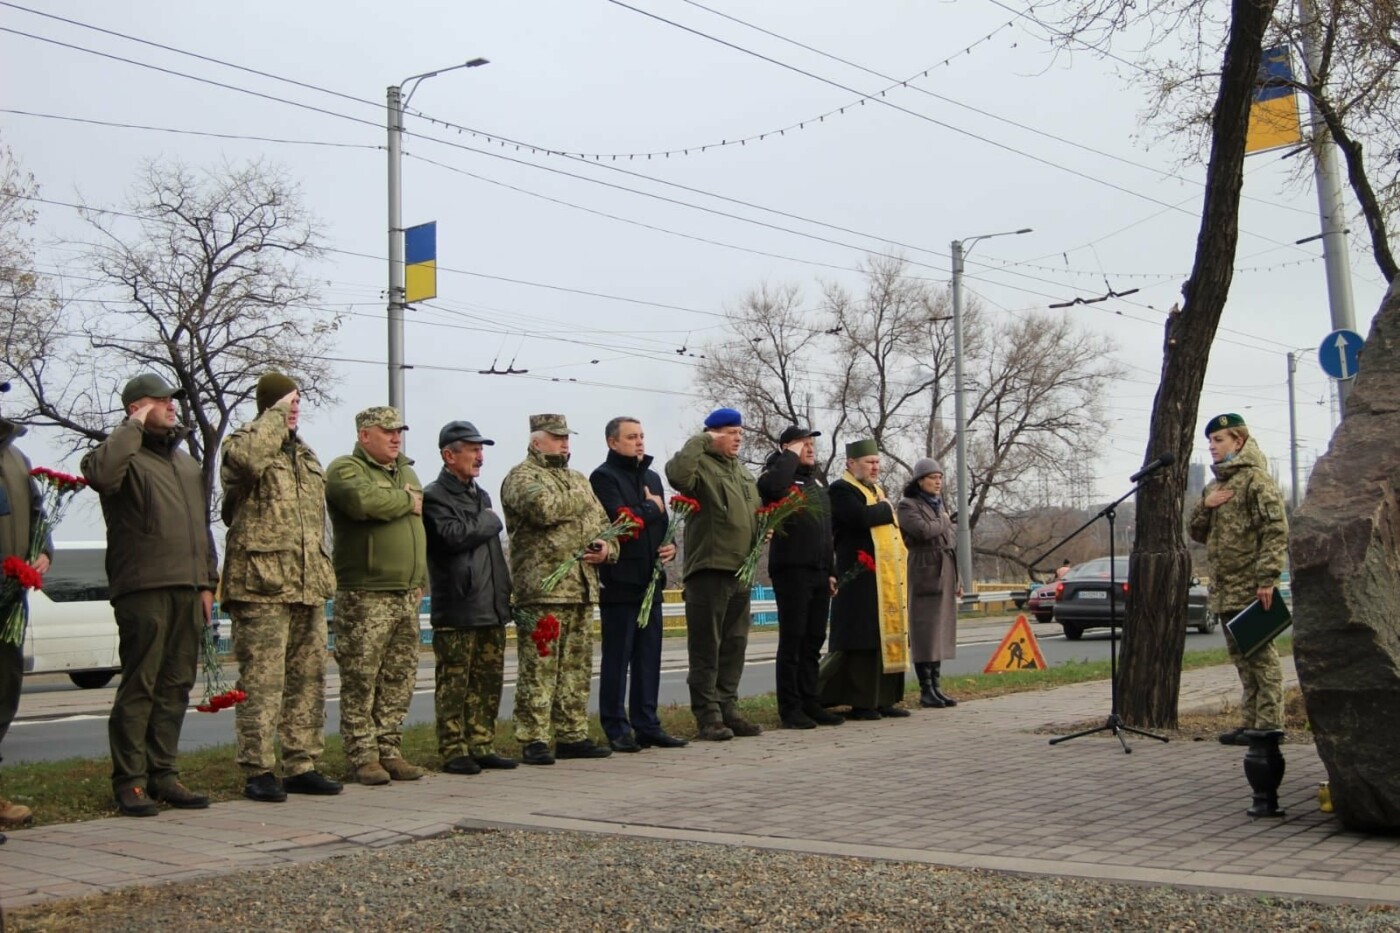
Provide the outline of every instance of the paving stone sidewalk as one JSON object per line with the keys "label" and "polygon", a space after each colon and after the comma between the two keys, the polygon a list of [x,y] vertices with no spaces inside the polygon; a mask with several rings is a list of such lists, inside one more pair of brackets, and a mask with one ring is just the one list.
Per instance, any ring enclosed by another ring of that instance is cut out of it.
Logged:
{"label": "paving stone sidewalk", "polygon": [[[294,798],[282,806],[236,801],[193,812],[168,811],[151,820],[116,818],[18,831],[0,851],[0,903],[9,908],[131,885],[168,882],[303,861],[480,827],[566,829],[924,862],[943,865],[1303,896],[1400,901],[1400,840],[1347,833],[1316,807],[1316,784],[1326,776],[1312,746],[1289,745],[1281,800],[1288,812],[1284,819],[1252,820],[1244,814],[1251,797],[1242,769],[1242,749],[1204,742],[1132,740],[1129,755],[1106,733],[1052,746],[1036,730],[1048,724],[1067,726],[1108,713],[1107,686],[1100,682],[961,704],[954,710],[917,711],[909,718],[799,732],[781,731],[733,741],[467,777],[440,775],[383,788],[350,787],[338,798]],[[1234,669],[1220,666],[1183,675],[1182,709],[1195,709],[1237,698]]]}

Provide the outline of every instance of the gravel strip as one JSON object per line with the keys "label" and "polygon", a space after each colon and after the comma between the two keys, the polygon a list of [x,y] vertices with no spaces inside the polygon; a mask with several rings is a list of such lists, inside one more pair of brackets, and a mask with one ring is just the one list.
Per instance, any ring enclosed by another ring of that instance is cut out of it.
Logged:
{"label": "gravel strip", "polygon": [[490,831],[469,833],[272,870],[249,871],[197,882],[132,889],[8,913],[4,929],[69,931],[402,929],[407,930],[837,930],[902,929],[974,931],[1112,929],[1116,931],[1223,930],[1395,930],[1400,927],[1400,907],[1331,903],[942,868],[922,865],[589,834]]}

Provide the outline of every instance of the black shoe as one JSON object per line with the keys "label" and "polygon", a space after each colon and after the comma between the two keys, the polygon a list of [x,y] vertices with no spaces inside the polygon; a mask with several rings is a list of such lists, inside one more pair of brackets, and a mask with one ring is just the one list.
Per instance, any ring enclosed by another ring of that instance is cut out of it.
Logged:
{"label": "black shoe", "polygon": [[505,770],[517,768],[517,763],[515,759],[508,758],[492,753],[480,756],[476,756],[472,759],[481,769],[494,769]]}
{"label": "black shoe", "polygon": [[816,729],[817,723],[804,713],[798,712],[790,715],[781,717],[782,726],[786,729],[803,730]]}
{"label": "black shoe", "polygon": [[1243,726],[1223,733],[1218,735],[1218,741],[1224,745],[1233,745],[1246,746],[1250,743],[1245,735],[1246,730]]}
{"label": "black shoe", "polygon": [[932,690],[935,697],[941,701],[941,705],[945,707],[954,707],[959,703],[956,699],[942,692],[936,684]]}
{"label": "black shoe", "polygon": [[555,758],[546,742],[537,742],[528,743],[522,750],[522,760],[525,764],[534,765],[551,765],[555,764]]}
{"label": "black shoe", "polygon": [[246,780],[243,792],[243,796],[251,800],[262,802],[284,802],[287,798],[287,793],[282,782],[272,772],[264,772]]}
{"label": "black shoe", "polygon": [[752,723],[741,717],[736,716],[724,720],[724,725],[731,730],[735,737],[755,737],[761,735],[763,731],[762,726]]}
{"label": "black shoe", "polygon": [[174,781],[163,789],[159,789],[150,796],[177,809],[204,809],[209,807],[210,801],[208,796],[195,793],[178,781]]}
{"label": "black shoe", "polygon": [[326,796],[339,795],[343,790],[343,785],[339,782],[329,779],[315,769],[285,778],[281,785],[287,793]]}
{"label": "black shoe", "polygon": [[656,733],[636,733],[635,737],[638,745],[642,748],[679,748],[688,746],[689,740],[674,737],[664,732]]}
{"label": "black shoe", "polygon": [[899,718],[908,717],[912,715],[910,711],[897,706],[882,706],[877,709],[877,712],[880,716],[890,718]]}
{"label": "black shoe", "polygon": [[847,719],[861,721],[877,721],[882,718],[881,713],[874,709],[866,708],[852,707],[845,717]]}
{"label": "black shoe", "polygon": [[481,766],[469,756],[461,755],[447,760],[443,766],[443,772],[461,775],[475,775],[481,772]]}
{"label": "black shoe", "polygon": [[612,749],[595,743],[590,739],[585,739],[575,742],[556,742],[555,755],[558,759],[597,759],[609,757],[612,753]]}
{"label": "black shoe", "polygon": [[137,817],[149,817],[159,815],[160,807],[139,787],[132,787],[116,792],[116,801],[119,813],[124,816]]}
{"label": "black shoe", "polygon": [[805,715],[819,726],[834,726],[843,724],[845,721],[845,717],[827,710],[819,706],[814,706],[804,709]]}
{"label": "black shoe", "polygon": [[629,733],[617,738],[609,740],[609,745],[612,751],[622,753],[634,753],[642,751],[642,747],[631,733]]}
{"label": "black shoe", "polygon": [[948,705],[936,692],[930,685],[925,684],[921,686],[919,701],[921,707],[928,708],[943,708]]}

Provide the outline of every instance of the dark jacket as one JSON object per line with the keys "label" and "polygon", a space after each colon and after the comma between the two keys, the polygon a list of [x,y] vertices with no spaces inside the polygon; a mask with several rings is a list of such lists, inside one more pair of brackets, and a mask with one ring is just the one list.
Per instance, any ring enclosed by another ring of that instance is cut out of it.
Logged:
{"label": "dark jacket", "polygon": [[106,567],[111,600],[132,592],[167,587],[190,587],[214,591],[218,582],[217,559],[203,487],[200,464],[179,446],[185,433],[182,429],[146,431],[139,421],[128,419],[82,459],[81,469],[91,488],[99,494],[107,531]]}
{"label": "dark jacket", "polygon": [[690,438],[665,466],[666,477],[674,489],[699,501],[702,508],[685,521],[685,577],[706,570],[738,572],[753,546],[758,530],[757,510],[760,503],[755,481],[740,461],[714,450],[709,435],[703,433]]}
{"label": "dark jacket", "polygon": [[421,517],[413,513],[413,498],[405,486],[421,494],[422,486],[412,467],[413,461],[401,453],[393,465],[384,466],[373,461],[357,441],[351,454],[334,459],[326,471],[326,497],[334,534],[333,556],[337,590],[406,591],[423,587],[426,581],[425,539]]}
{"label": "dark jacket", "polygon": [[834,576],[834,548],[829,496],[824,477],[814,467],[800,464],[797,454],[781,449],[769,457],[756,483],[764,505],[781,500],[795,484],[804,494],[810,503],[809,507],[791,516],[776,533],[769,545],[769,574],[786,569],[805,569],[819,572],[828,576]]}
{"label": "dark jacket", "polygon": [[[31,467],[29,460],[12,443],[27,432],[25,427],[0,418],[0,557],[17,556],[28,560],[33,527],[41,520],[41,500],[37,483],[29,474]],[[53,549],[50,540],[43,550],[52,558]]]}
{"label": "dark jacket", "polygon": [[[643,519],[645,526],[639,539],[622,543],[620,558],[616,564],[599,566],[601,588],[600,603],[641,603],[669,522],[668,512],[647,498],[644,491],[649,490],[657,496],[665,496],[660,476],[649,468],[654,458],[647,454],[639,461],[610,451],[605,462],[592,472],[590,482],[596,496],[611,520],[615,520],[621,507],[629,508]],[[667,578],[663,572],[656,585],[664,588]]]}
{"label": "dark jacket", "polygon": [[[832,483],[829,489],[837,574],[841,575],[855,563],[857,551],[875,552],[871,528],[895,522],[894,504],[886,500],[867,506],[863,493],[842,478]],[[833,601],[829,646],[830,650],[878,650],[881,645],[877,615],[877,587],[875,574],[863,572],[841,587]]]}
{"label": "dark jacket", "polygon": [[511,619],[511,580],[500,537],[505,525],[493,509],[489,494],[475,483],[466,484],[444,468],[437,479],[424,489],[423,518],[427,543],[428,574],[431,587],[431,623],[434,628],[472,628],[506,624]]}

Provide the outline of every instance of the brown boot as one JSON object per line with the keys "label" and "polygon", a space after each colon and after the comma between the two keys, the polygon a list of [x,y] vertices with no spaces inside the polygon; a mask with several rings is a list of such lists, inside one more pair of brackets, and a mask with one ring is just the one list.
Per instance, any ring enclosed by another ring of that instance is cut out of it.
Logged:
{"label": "brown boot", "polygon": [[389,784],[391,779],[390,773],[378,762],[370,762],[356,766],[355,777],[360,784],[368,786],[376,786]]}
{"label": "brown boot", "polygon": [[11,828],[22,826],[32,822],[33,816],[30,808],[19,804],[15,804],[0,798],[0,826]]}
{"label": "brown boot", "polygon": [[394,781],[409,781],[418,780],[426,774],[425,770],[411,764],[401,757],[380,758],[380,765]]}

